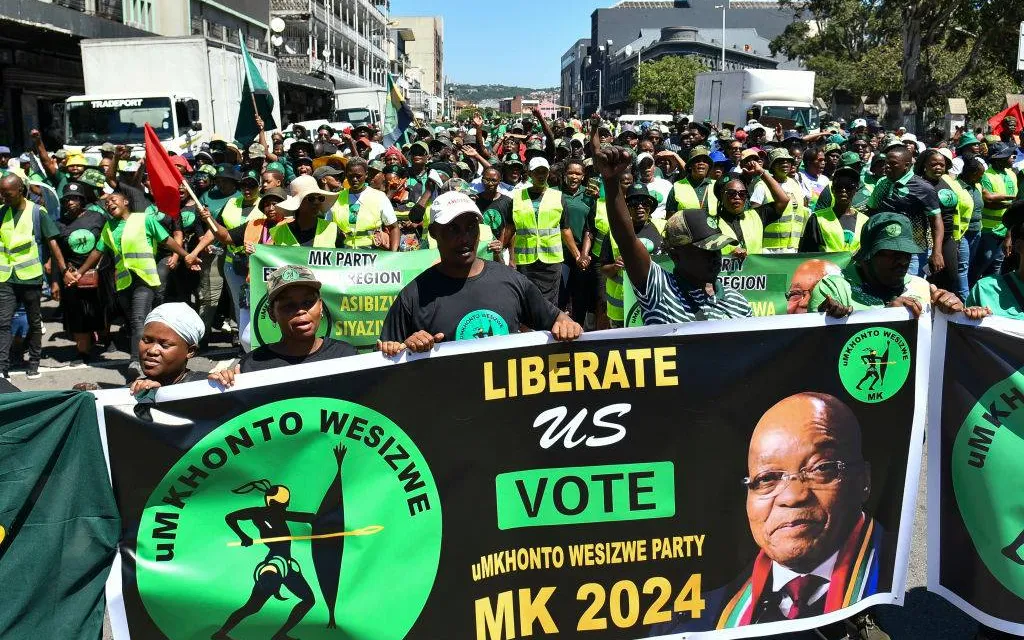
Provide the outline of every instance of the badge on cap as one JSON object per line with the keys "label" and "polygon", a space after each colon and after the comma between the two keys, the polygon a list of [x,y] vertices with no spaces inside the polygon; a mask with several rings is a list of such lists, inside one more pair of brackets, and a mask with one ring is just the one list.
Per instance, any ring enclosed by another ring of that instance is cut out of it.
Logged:
{"label": "badge on cap", "polygon": [[896,237],[900,235],[902,231],[902,227],[897,223],[892,223],[894,224],[887,225],[884,230],[889,237]]}
{"label": "badge on cap", "polygon": [[719,227],[719,222],[717,216],[707,215],[707,223],[710,228],[717,230]]}
{"label": "badge on cap", "polygon": [[288,282],[293,281],[299,279],[300,275],[297,270],[292,269],[288,269],[281,274],[281,281]]}

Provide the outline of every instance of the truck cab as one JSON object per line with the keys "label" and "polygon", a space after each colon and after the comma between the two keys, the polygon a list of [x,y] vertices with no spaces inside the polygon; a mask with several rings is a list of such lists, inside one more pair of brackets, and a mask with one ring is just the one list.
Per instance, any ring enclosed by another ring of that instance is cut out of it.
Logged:
{"label": "truck cab", "polygon": [[787,101],[760,101],[753,104],[748,111],[748,120],[753,119],[771,129],[777,124],[782,125],[783,129],[791,129],[800,124],[804,126],[806,131],[811,132],[820,130],[820,117],[819,110],[814,106],[803,102]]}
{"label": "truck cab", "polygon": [[67,147],[87,152],[107,142],[141,148],[144,142],[144,124],[149,123],[167,150],[178,154],[197,149],[201,141],[202,124],[199,120],[199,101],[190,96],[169,94],[161,95],[124,95],[81,95],[68,97],[65,103],[65,142]]}

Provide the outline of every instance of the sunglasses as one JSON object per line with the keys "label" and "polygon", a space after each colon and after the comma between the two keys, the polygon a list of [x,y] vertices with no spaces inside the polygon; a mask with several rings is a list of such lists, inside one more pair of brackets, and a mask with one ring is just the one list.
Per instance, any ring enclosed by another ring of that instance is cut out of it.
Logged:
{"label": "sunglasses", "polygon": [[322,203],[326,200],[325,196],[318,194],[307,195],[303,200],[310,203]]}
{"label": "sunglasses", "polygon": [[724,191],[727,198],[742,198],[746,199],[749,192],[746,190],[740,190],[728,189]]}

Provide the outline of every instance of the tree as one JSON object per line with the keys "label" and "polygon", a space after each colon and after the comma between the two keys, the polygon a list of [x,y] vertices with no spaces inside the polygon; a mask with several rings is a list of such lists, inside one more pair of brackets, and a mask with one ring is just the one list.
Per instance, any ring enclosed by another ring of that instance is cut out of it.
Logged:
{"label": "tree", "polygon": [[697,59],[690,56],[666,56],[657,60],[642,62],[638,69],[638,80],[630,92],[630,101],[641,102],[654,112],[691,112],[693,108],[696,75],[708,69]]}

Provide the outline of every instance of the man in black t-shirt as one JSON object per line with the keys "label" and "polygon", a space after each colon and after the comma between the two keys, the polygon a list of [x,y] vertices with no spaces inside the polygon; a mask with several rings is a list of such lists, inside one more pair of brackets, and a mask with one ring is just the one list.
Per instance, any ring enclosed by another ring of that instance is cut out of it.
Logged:
{"label": "man in black t-shirt", "polygon": [[549,329],[556,339],[564,341],[576,339],[582,332],[581,327],[543,297],[539,289],[523,275],[501,264],[479,259],[476,254],[482,217],[475,203],[467,195],[457,192],[447,192],[438,197],[432,205],[432,221],[429,231],[440,253],[440,263],[428,269],[403,289],[386,316],[378,347],[385,355],[394,356],[407,348],[415,353],[429,351],[437,341],[481,338],[516,333],[523,327]]}

